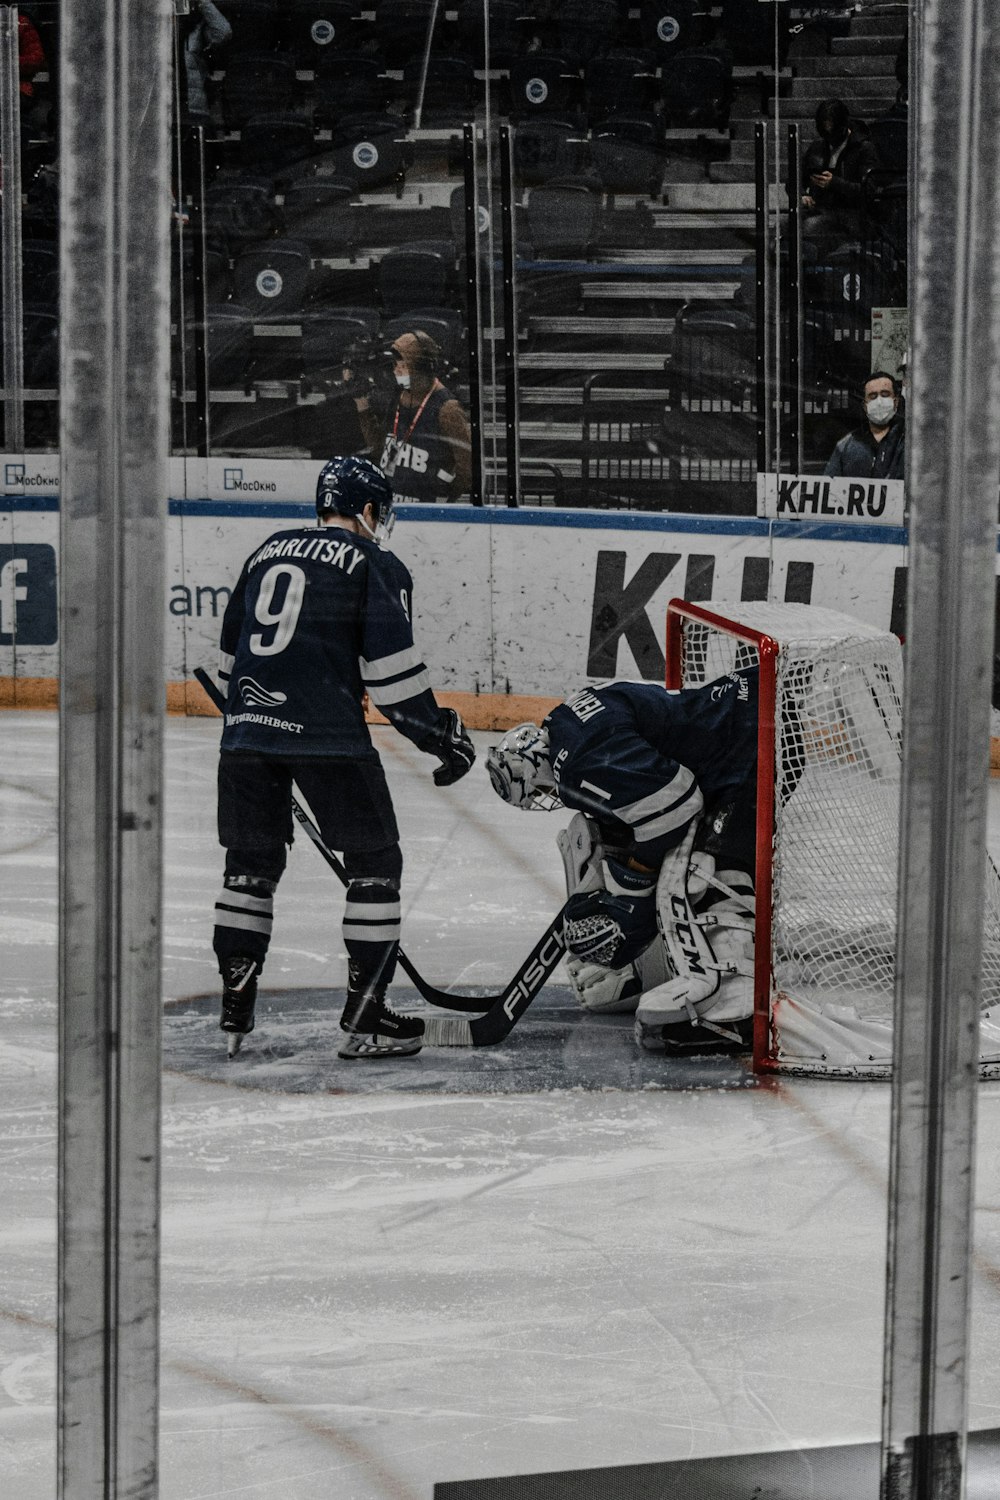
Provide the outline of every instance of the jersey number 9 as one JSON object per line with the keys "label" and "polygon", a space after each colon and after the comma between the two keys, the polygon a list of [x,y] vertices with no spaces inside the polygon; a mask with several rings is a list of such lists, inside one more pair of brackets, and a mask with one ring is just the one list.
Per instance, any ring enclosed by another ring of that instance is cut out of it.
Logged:
{"label": "jersey number 9", "polygon": [[[255,619],[266,630],[250,635],[250,651],[259,656],[277,655],[286,649],[294,633],[303,602],[306,580],[304,571],[297,565],[282,563],[271,567],[262,578],[254,611]],[[275,610],[274,601],[277,593],[282,600]],[[282,593],[280,586],[282,579],[287,580],[287,584]]]}

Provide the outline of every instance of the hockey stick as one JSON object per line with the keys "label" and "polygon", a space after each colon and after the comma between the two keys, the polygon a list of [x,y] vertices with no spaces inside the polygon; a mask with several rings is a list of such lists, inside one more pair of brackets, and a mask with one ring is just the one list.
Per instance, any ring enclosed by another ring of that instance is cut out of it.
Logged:
{"label": "hockey stick", "polygon": [[[430,1017],[425,1026],[425,1039],[428,1045],[472,1046],[491,1045],[504,1039],[551,975],[565,950],[562,928],[563,912],[561,908],[505,989],[497,994],[474,996],[451,994],[428,983],[400,948],[396,959],[426,1002],[444,1008],[468,1012],[487,1011],[469,1021],[462,1017]],[[343,864],[327,846],[314,822],[293,794],[292,809],[294,817],[345,888],[349,880]],[[225,699],[207,672],[199,667],[194,669],[194,676],[218,710],[224,712]]]}

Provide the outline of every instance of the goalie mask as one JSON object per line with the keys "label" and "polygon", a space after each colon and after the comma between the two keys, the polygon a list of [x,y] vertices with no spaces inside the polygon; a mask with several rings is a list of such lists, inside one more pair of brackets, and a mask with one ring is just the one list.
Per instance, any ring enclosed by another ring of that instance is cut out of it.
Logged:
{"label": "goalie mask", "polygon": [[486,764],[493,788],[500,797],[512,806],[524,810],[552,810],[562,806],[556,788],[549,757],[548,731],[531,721],[514,727],[496,746],[488,749]]}

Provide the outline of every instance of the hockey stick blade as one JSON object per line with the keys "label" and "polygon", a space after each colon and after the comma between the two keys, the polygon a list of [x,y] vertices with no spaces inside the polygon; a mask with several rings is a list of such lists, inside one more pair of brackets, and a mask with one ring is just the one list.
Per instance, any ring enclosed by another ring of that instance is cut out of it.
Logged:
{"label": "hockey stick blade", "polygon": [[[561,909],[506,988],[499,993],[474,996],[455,994],[439,989],[425,980],[400,947],[396,959],[425,1001],[440,1008],[472,1013],[486,1012],[470,1022],[461,1017],[429,1017],[425,1036],[428,1044],[446,1046],[488,1045],[505,1037],[555,968],[565,947],[561,934],[563,913]],[[345,888],[349,881],[343,864],[326,845],[315,824],[293,794],[292,803],[293,816]],[[193,674],[210,700],[221,713],[225,710],[225,698],[204,668],[196,667]],[[559,947],[549,962],[553,937],[558,939]],[[524,986],[533,982],[527,997],[523,998]],[[540,963],[545,971],[537,978],[535,972]]]}
{"label": "hockey stick blade", "polygon": [[431,1046],[483,1046],[494,1045],[504,1040],[552,974],[566,948],[562,927],[562,914],[561,910],[537,943],[505,990],[482,1016],[469,1020],[462,1017],[429,1017],[425,1024],[424,1043]]}

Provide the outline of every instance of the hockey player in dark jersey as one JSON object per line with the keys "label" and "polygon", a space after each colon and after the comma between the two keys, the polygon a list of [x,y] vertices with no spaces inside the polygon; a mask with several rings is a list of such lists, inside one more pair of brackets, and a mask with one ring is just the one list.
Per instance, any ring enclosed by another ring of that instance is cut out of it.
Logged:
{"label": "hockey player in dark jersey", "polygon": [[674,692],[652,684],[620,682],[582,689],[552,711],[541,725],[520,724],[488,753],[487,766],[495,791],[513,806],[528,810],[565,806],[579,811],[560,838],[569,889],[565,926],[570,976],[582,1004],[594,1011],[635,1011],[637,1039],[648,1049],[700,1050],[749,1046],[753,1004],[752,972],[757,746],[757,670],[752,668],[697,688]]}
{"label": "hockey player in dark jersey", "polygon": [[363,694],[418,748],[440,758],[433,780],[441,787],[457,781],[474,763],[474,748],[455,710],[439,708],[412,633],[412,578],[402,563],[380,547],[392,524],[392,493],[386,477],[368,460],[342,456],[324,465],[315,492],[318,525],[280,531],[254,550],[244,565],[224,615],[220,648],[220,683],[227,694],[219,766],[219,838],[226,851],[224,887],[217,903],[214,946],[223,980],[221,1028],[238,1037],[252,1030],[257,983],[270,942],[274,896],[292,838],[292,782],[304,796],[328,847],[341,851],[349,880],[343,926],[349,969],[341,1058],[408,1056],[420,1051],[423,1021],[394,1012],[384,1001],[398,950],[402,859],[390,791],[365,721]]}

